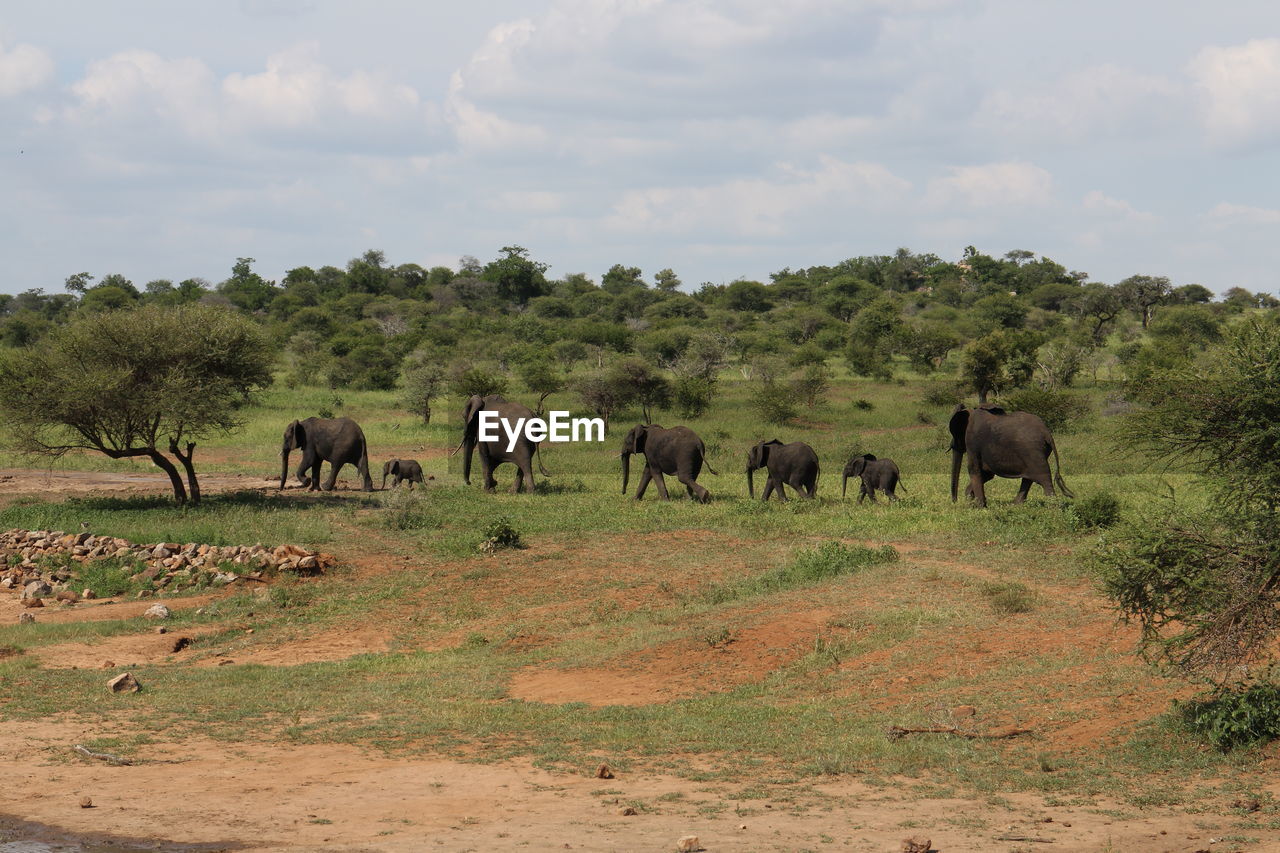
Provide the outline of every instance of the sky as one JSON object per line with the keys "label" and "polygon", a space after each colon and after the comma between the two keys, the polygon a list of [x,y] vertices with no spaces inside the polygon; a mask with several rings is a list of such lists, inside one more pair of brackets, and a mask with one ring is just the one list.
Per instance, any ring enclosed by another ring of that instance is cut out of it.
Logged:
{"label": "sky", "polygon": [[327,0],[53,0],[0,7],[0,292],[59,291],[71,273],[122,273],[139,285],[156,278],[225,280],[237,257],[253,257],[258,273],[277,281],[291,267],[338,265],[378,248],[390,263],[456,266],[464,254],[488,262],[505,246],[522,245],[556,277],[581,271],[596,280],[614,264],[677,272],[687,289],[906,248],[957,261],[969,244],[991,255],[1028,249],[1109,284],[1134,274],[1275,293],[1280,283],[1280,8],[1271,0],[1209,4],[1187,0],[585,0],[368,0],[359,4]]}

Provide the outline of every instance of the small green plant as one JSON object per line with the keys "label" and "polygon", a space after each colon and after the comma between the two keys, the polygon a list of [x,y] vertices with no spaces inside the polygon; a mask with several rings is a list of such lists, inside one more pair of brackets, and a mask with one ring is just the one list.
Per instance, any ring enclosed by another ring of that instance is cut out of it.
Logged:
{"label": "small green plant", "polygon": [[1243,689],[1220,691],[1209,699],[1175,702],[1175,709],[1182,723],[1189,731],[1207,740],[1223,752],[1260,742],[1270,741],[1280,737],[1280,686],[1269,683],[1257,683]]}
{"label": "small green plant", "polygon": [[86,562],[77,569],[77,587],[90,589],[100,598],[115,597],[134,592],[144,587],[150,588],[150,583],[142,584],[134,575],[143,567],[134,560],[114,558]]}
{"label": "small green plant", "polygon": [[394,530],[413,530],[440,527],[439,519],[431,509],[427,501],[421,498],[420,494],[405,490],[395,490],[383,500],[386,512],[382,519],[383,527]]}
{"label": "small green plant", "polygon": [[482,531],[482,540],[478,547],[482,553],[490,554],[505,548],[517,549],[525,547],[521,539],[521,535],[512,525],[509,519],[501,517],[488,523]]}
{"label": "small green plant", "polygon": [[989,599],[992,606],[997,612],[1003,615],[1008,615],[1029,612],[1034,609],[1036,598],[1035,592],[1021,582],[989,582],[981,584],[981,592]]}
{"label": "small green plant", "polygon": [[1075,502],[1068,507],[1069,516],[1073,526],[1080,529],[1096,528],[1101,529],[1111,527],[1120,521],[1120,503],[1112,493],[1100,492]]}
{"label": "small green plant", "polygon": [[853,401],[852,406],[855,409],[862,411],[872,411],[875,407],[872,402],[864,398],[860,398]]}

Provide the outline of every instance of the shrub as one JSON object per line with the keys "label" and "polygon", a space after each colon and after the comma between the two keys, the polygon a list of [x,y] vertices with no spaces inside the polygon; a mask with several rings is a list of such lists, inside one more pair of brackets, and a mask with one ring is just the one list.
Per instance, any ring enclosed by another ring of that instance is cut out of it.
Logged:
{"label": "shrub", "polygon": [[758,385],[752,395],[751,402],[756,412],[767,424],[783,425],[798,414],[795,395],[792,389],[774,382],[766,381]]}
{"label": "shrub", "polygon": [[439,521],[426,502],[416,494],[407,490],[395,490],[385,498],[384,505],[387,511],[383,519],[383,526],[395,530],[411,530],[438,527]]}
{"label": "shrub", "polygon": [[1069,392],[1033,387],[1025,387],[1014,390],[1002,395],[1001,402],[1008,410],[1029,412],[1040,417],[1052,432],[1066,432],[1077,421],[1089,413],[1090,408],[1086,402]]}
{"label": "shrub", "polygon": [[681,418],[698,418],[705,414],[714,398],[715,392],[715,380],[707,377],[686,375],[677,377],[672,385],[672,399],[677,412]]}
{"label": "shrub", "polygon": [[1208,699],[1174,703],[1184,726],[1193,733],[1209,741],[1220,750],[1227,751],[1262,741],[1269,741],[1280,737],[1280,686],[1268,683],[1258,683],[1242,690],[1223,690]]}
{"label": "shrub", "polygon": [[952,407],[963,400],[963,394],[951,383],[939,383],[931,385],[922,398],[922,402],[931,406],[946,407]]}
{"label": "shrub", "polygon": [[1103,492],[1091,495],[1070,505],[1069,510],[1073,526],[1080,528],[1107,528],[1116,524],[1120,519],[1120,503],[1115,496],[1107,492]]}
{"label": "shrub", "polygon": [[482,531],[482,539],[478,547],[481,552],[489,554],[504,548],[520,549],[524,547],[520,534],[512,525],[509,519],[502,516],[488,523]]}
{"label": "shrub", "polygon": [[863,398],[858,399],[853,401],[852,406],[856,409],[862,411],[872,411],[876,407],[870,401]]}

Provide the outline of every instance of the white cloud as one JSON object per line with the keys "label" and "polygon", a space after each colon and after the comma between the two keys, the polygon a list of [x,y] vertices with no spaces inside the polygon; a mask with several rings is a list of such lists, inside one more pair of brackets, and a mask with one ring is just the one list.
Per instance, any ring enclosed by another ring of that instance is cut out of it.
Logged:
{"label": "white cloud", "polygon": [[1108,136],[1129,133],[1153,133],[1180,121],[1185,94],[1182,86],[1173,80],[1159,75],[1143,74],[1112,64],[1101,64],[1069,73],[1048,87],[1033,91],[997,90],[984,97],[974,118],[975,125],[989,131],[1045,141],[1079,141],[1103,134]]}
{"label": "white cloud", "polygon": [[1212,225],[1219,228],[1256,227],[1265,227],[1280,226],[1280,210],[1222,202],[1220,202],[1209,211],[1207,216]]}
{"label": "white cloud", "polygon": [[1189,64],[1188,71],[1201,93],[1201,117],[1209,137],[1216,142],[1231,145],[1244,145],[1273,142],[1280,136],[1280,38],[1253,39],[1243,44],[1226,47],[1213,46],[1203,49]]}
{"label": "white cloud", "polygon": [[1032,164],[1023,162],[1006,162],[974,166],[952,167],[950,176],[931,181],[926,192],[926,203],[937,207],[964,206],[975,208],[1024,207],[1046,204],[1050,199],[1054,181],[1049,172]]}
{"label": "white cloud", "polygon": [[0,97],[10,97],[39,87],[52,77],[54,66],[52,60],[43,50],[28,44],[18,44],[9,50],[0,42]]}
{"label": "white cloud", "polygon": [[1087,211],[1102,217],[1137,223],[1151,222],[1156,220],[1156,216],[1151,213],[1137,210],[1129,203],[1123,200],[1110,197],[1098,190],[1092,190],[1085,194],[1082,201],[1083,208]]}
{"label": "white cloud", "polygon": [[[65,114],[73,121],[92,121],[124,127],[143,115],[171,122],[189,134],[204,134],[216,126],[213,99],[214,74],[203,62],[192,58],[168,60],[152,52],[136,50],[121,52],[90,64],[84,77],[72,85],[71,90],[78,102]],[[158,129],[153,125],[148,128],[153,134]]]}
{"label": "white cloud", "polygon": [[892,205],[901,201],[911,185],[879,163],[847,162],[824,156],[816,169],[808,170],[783,165],[775,178],[742,178],[712,186],[690,187],[658,187],[624,192],[606,223],[613,231],[682,234],[715,232],[738,237],[777,237],[796,227],[798,222],[825,220],[845,209]]}

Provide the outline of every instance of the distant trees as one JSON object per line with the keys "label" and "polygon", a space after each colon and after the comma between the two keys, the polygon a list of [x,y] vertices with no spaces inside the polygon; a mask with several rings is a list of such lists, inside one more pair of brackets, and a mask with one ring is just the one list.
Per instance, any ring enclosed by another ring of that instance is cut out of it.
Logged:
{"label": "distant trees", "polygon": [[1168,278],[1143,275],[1134,275],[1123,280],[1115,286],[1115,292],[1122,305],[1135,311],[1139,316],[1144,330],[1149,326],[1154,307],[1167,301],[1173,290]]}
{"label": "distant trees", "polygon": [[[176,307],[146,306],[131,310],[89,314],[49,333],[39,346],[0,353],[0,408],[20,450],[57,457],[82,448],[114,458],[146,457],[169,476],[177,504],[200,502],[200,491],[192,455],[199,440],[241,426],[236,413],[255,391],[271,384],[271,353],[265,338],[252,322],[218,306],[185,305]],[[174,460],[185,468],[185,487]]]}
{"label": "distant trees", "polygon": [[401,385],[405,406],[409,411],[422,417],[424,424],[429,424],[432,413],[432,401],[445,393],[446,385],[446,372],[433,353],[421,350],[416,350],[407,356],[401,374]]}

